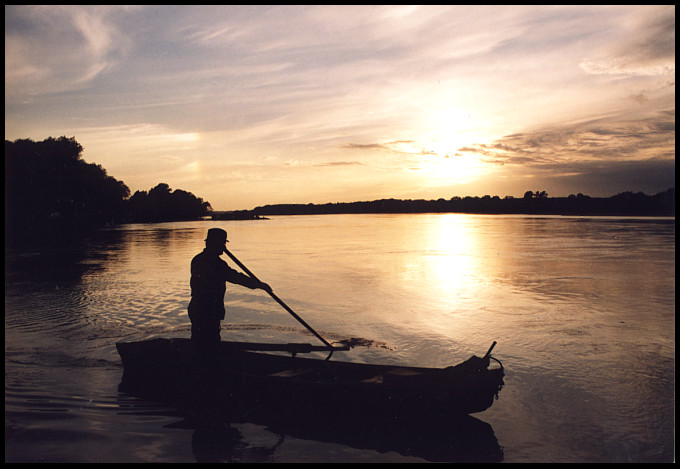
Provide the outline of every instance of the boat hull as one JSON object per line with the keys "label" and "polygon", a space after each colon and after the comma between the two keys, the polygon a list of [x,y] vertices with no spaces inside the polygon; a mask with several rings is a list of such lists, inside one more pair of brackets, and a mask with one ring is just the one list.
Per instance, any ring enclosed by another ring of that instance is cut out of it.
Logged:
{"label": "boat hull", "polygon": [[445,368],[427,368],[375,365],[280,355],[243,350],[236,343],[222,342],[218,348],[207,353],[199,349],[187,339],[153,339],[145,341],[116,344],[124,366],[121,388],[183,402],[196,401],[222,409],[231,407],[241,409],[270,407],[278,412],[294,413],[313,411],[321,417],[336,414],[347,416],[372,414],[392,417],[406,413],[430,413],[460,415],[481,412],[490,407],[503,386],[503,367],[488,369],[489,359],[474,357],[459,365]]}

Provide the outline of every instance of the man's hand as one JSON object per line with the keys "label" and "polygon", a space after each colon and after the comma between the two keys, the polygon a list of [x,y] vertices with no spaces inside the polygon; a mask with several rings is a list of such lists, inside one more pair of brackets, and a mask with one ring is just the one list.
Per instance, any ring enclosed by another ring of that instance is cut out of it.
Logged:
{"label": "man's hand", "polygon": [[272,294],[272,288],[267,284],[263,282],[262,281],[259,287],[259,288],[266,291],[267,293]]}

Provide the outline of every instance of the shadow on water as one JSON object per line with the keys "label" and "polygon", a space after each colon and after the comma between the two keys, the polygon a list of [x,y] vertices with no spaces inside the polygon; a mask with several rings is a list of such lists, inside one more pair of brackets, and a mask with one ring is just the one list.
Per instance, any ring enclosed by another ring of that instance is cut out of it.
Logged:
{"label": "shadow on water", "polygon": [[266,445],[257,445],[249,444],[243,434],[229,422],[218,422],[210,424],[200,423],[185,419],[166,426],[166,428],[193,430],[191,444],[193,455],[198,463],[249,462],[267,462],[271,460],[279,446],[285,441],[285,435],[279,435],[274,444]]}
{"label": "shadow on water", "polygon": [[101,269],[111,258],[119,248],[124,233],[120,231],[110,230],[93,231],[74,242],[59,244],[51,244],[15,247],[5,247],[5,284],[16,282],[42,282],[75,283],[80,282],[83,275],[90,271]]}
{"label": "shadow on water", "polygon": [[[217,405],[201,398],[179,400],[123,380],[118,388],[121,399],[129,403],[129,396],[170,406],[166,414],[181,419],[163,428],[192,430],[192,452],[198,462],[272,461],[280,445],[288,438],[341,445],[355,449],[387,453],[392,452],[407,457],[416,457],[432,462],[502,462],[504,457],[503,448],[499,445],[492,428],[489,424],[469,415],[451,415],[444,411],[426,413],[406,411],[396,415],[371,408],[358,401],[352,408],[328,412],[328,406],[316,406],[316,400],[310,400],[308,408],[289,409],[284,402],[254,406],[244,406],[241,400],[230,400],[228,395]],[[242,434],[238,427],[245,424],[260,425],[276,437],[264,445],[260,442],[255,444]]]}
{"label": "shadow on water", "polygon": [[82,249],[71,249],[47,250],[43,249],[21,250],[6,250],[5,265],[5,283],[28,281],[35,282],[55,282],[68,283],[80,281],[82,275],[92,267],[82,262],[87,257]]}

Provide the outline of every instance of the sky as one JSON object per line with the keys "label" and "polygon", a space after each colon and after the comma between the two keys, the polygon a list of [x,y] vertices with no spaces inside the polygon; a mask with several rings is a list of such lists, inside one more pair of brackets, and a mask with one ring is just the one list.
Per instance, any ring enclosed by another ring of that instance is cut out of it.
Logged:
{"label": "sky", "polygon": [[243,210],[267,204],[349,202],[382,199],[432,199],[490,195],[522,197],[527,190],[546,191],[551,198],[581,193],[604,198],[626,191],[657,193],[675,186],[675,5],[641,6],[66,6],[5,6],[5,140],[74,137],[83,147],[83,160],[100,165],[133,191],[148,190],[162,182],[207,200],[215,210]]}

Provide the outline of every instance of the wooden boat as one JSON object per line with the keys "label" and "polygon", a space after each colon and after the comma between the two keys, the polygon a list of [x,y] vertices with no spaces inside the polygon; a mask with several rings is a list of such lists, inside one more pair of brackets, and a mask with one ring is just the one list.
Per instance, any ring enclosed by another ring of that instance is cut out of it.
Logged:
{"label": "wooden boat", "polygon": [[[294,413],[313,408],[318,415],[379,413],[390,416],[425,412],[461,415],[481,412],[489,408],[503,386],[504,369],[501,363],[490,355],[495,343],[483,357],[474,356],[460,364],[444,368],[430,368],[354,363],[327,359],[303,358],[299,354],[320,351],[329,351],[328,347],[316,347],[309,344],[266,344],[222,341],[213,351],[201,350],[187,338],[158,338],[138,342],[121,342],[116,344],[124,367],[121,388],[132,387],[181,401],[191,400],[224,405],[228,403],[241,409],[271,406]],[[330,352],[349,349],[345,347],[333,347]],[[492,359],[501,366],[489,368]],[[270,352],[288,352],[290,356]]]}

